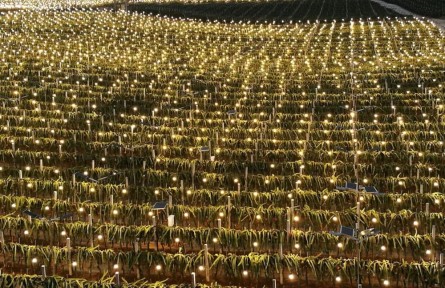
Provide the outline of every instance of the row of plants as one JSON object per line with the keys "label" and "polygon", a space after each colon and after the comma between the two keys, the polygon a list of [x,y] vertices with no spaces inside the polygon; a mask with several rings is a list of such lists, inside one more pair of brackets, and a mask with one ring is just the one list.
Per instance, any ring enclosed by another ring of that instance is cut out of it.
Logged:
{"label": "row of plants", "polygon": [[[277,230],[243,230],[220,228],[209,228],[175,227],[142,225],[136,226],[127,226],[96,223],[92,226],[84,222],[79,222],[59,224],[46,221],[31,223],[25,220],[18,221],[14,218],[3,217],[1,223],[5,239],[19,239],[27,243],[37,241],[42,244],[63,245],[65,237],[71,237],[72,245],[82,245],[92,240],[97,245],[114,248],[131,246],[136,240],[148,244],[157,241],[164,247],[177,247],[178,241],[188,250],[194,251],[206,244],[212,244],[214,249],[221,249],[227,253],[253,250],[260,251],[278,251],[278,243],[283,243],[289,251],[308,255],[320,252],[333,256],[340,254],[349,255],[354,252],[356,248],[355,242],[347,239],[343,240],[328,233],[328,229],[335,229],[338,224],[330,218],[324,226],[325,232],[320,232],[304,229],[300,230],[301,224],[296,222],[288,234],[285,229]],[[442,251],[445,244],[444,234],[435,234],[434,239],[429,233],[432,225],[422,224],[425,228],[418,226],[419,231],[424,229],[426,234],[383,234],[376,237],[364,240],[361,245],[365,248],[367,257],[380,254],[389,257],[405,258],[410,257],[414,259],[421,257],[427,257],[426,250]],[[338,242],[345,242],[345,246],[337,249]],[[373,222],[374,226],[380,228],[379,222]],[[385,247],[383,251],[380,247]],[[436,228],[440,231],[440,227]]]}
{"label": "row of plants", "polygon": [[[182,198],[186,199],[185,194],[193,194],[192,189],[198,189],[216,191],[237,191],[238,183],[244,182],[239,178],[239,174],[225,176],[224,180],[217,177],[224,177],[215,173],[206,173],[192,178],[190,175],[173,173],[169,175],[161,175],[166,172],[155,172],[151,178],[142,179],[140,183],[134,182],[134,178],[121,178],[124,183],[119,185],[99,185],[89,182],[84,182],[76,186],[78,188],[64,188],[66,184],[61,184],[57,187],[37,190],[38,185],[33,181],[19,181],[10,194],[34,197],[38,195],[49,197],[59,187],[66,189],[66,193],[72,192],[70,198],[77,202],[82,202],[88,200],[97,201],[105,201],[111,194],[120,195],[125,188],[125,181],[131,182],[143,188],[127,190],[135,197],[135,202],[166,199],[169,194],[175,194],[175,203],[182,202]],[[291,191],[298,186],[304,189],[312,189],[333,191],[336,186],[342,186],[347,182],[355,182],[354,178],[344,176],[316,177],[295,173],[295,175],[287,176],[279,176],[273,175],[264,177],[251,177],[248,181],[248,190],[252,193],[269,192],[277,189]],[[406,193],[411,194],[419,192],[428,193],[437,193],[443,185],[443,179],[438,177],[430,178],[424,177],[417,179],[407,177],[391,178],[377,177],[379,178],[365,178],[371,186],[376,186],[381,192],[393,195]],[[171,180],[175,177],[184,179],[184,189],[178,189],[177,184]],[[123,195],[117,200],[127,202],[128,196]],[[245,190],[245,182],[240,185],[240,190]],[[149,196],[145,193],[159,191]],[[167,189],[168,193],[159,193]]]}
{"label": "row of plants", "polygon": [[[334,192],[326,190],[319,192],[298,189],[294,190],[276,190],[269,192],[245,192],[241,190],[240,192],[219,190],[191,190],[183,191],[179,188],[154,188],[157,193],[152,192],[153,187],[141,188],[132,188],[131,193],[123,187],[112,191],[99,187],[95,187],[95,193],[101,193],[100,189],[104,189],[102,197],[105,203],[101,202],[95,202],[93,197],[86,201],[70,202],[64,199],[66,194],[72,194],[71,190],[66,188],[62,190],[58,187],[65,187],[60,184],[54,188],[58,190],[58,199],[54,199],[54,191],[52,199],[44,196],[40,188],[37,197],[30,196],[0,195],[0,203],[4,208],[3,213],[13,212],[25,208],[45,213],[45,206],[49,207],[52,212],[58,214],[68,211],[78,211],[82,207],[89,212],[91,207],[94,213],[99,209],[105,211],[110,211],[115,203],[120,205],[115,207],[145,215],[151,211],[154,202],[161,200],[163,195],[173,195],[172,204],[193,205],[193,203],[201,203],[205,205],[219,206],[226,205],[230,195],[232,205],[251,207],[265,206],[273,200],[276,207],[290,207],[293,199],[294,205],[298,210],[307,209],[323,209],[334,212],[343,207],[356,205],[358,195],[361,199],[361,208],[368,210],[378,208],[383,211],[392,209],[414,211],[419,210],[419,203],[430,203],[429,212],[440,212],[441,206],[445,201],[444,195],[440,193],[406,193],[402,194],[396,193],[387,193],[383,195],[374,195],[370,193],[358,193],[354,191]],[[141,195],[151,195],[146,204],[137,204],[133,194],[131,201],[126,199],[126,193]],[[104,200],[109,199],[113,194],[113,204]]]}
{"label": "row of plants", "polygon": [[[207,207],[176,204],[171,206],[169,210],[170,215],[174,215],[177,222],[183,225],[187,223],[197,225],[202,224],[215,225],[217,219],[230,216],[234,222],[245,221],[244,226],[249,225],[257,227],[270,226],[281,229],[285,226],[290,205],[290,203],[284,207],[274,207],[270,205],[261,205],[257,207],[239,206],[232,206],[229,211],[228,205],[214,205]],[[124,224],[145,222],[153,214],[151,205],[128,205],[124,203],[112,203],[104,199],[109,204],[83,202],[76,205],[60,201],[58,205],[51,206],[51,201],[43,202],[44,206],[32,206],[26,207],[49,217],[53,215],[61,215],[73,211],[75,206],[78,212],[77,219],[86,217],[86,213],[90,213],[101,221],[115,221]],[[371,222],[372,218],[376,218],[384,231],[392,232],[399,231],[403,227],[403,231],[412,231],[409,224],[416,220],[426,224],[435,225],[439,228],[443,225],[442,221],[443,216],[438,208],[433,207],[436,203],[425,202],[425,207],[418,205],[416,209],[408,210],[394,207],[394,213],[390,210],[382,212],[378,210],[367,210],[362,213],[363,217],[362,221],[368,226]],[[356,210],[352,208],[338,211],[322,204],[320,207],[298,206],[294,213],[301,217],[301,226],[307,228],[311,227],[322,230],[327,221],[335,216],[344,223],[351,225],[355,222]],[[17,203],[11,202],[6,208],[13,213],[17,211]],[[398,219],[395,223],[392,219]]]}
{"label": "row of plants", "polygon": [[[30,274],[22,274],[18,275],[5,273],[0,274],[0,282],[2,286],[6,288],[21,287],[26,287],[35,288],[40,287],[55,288],[60,287],[65,288],[69,288],[73,287],[78,288],[110,288],[115,287],[116,284],[113,276],[109,277],[104,277],[99,281],[96,282],[81,278],[67,278],[55,275],[42,278],[42,275]],[[149,288],[161,288],[165,287],[180,288],[187,287],[187,284],[174,285],[176,284],[167,284],[163,281],[154,282],[143,279],[132,282],[127,282],[124,277],[122,280],[121,287],[130,288],[138,287]],[[198,287],[213,287],[211,288],[224,287],[217,284],[206,285],[200,283]],[[226,287],[232,287],[231,285]]]}
{"label": "row of plants", "polygon": [[[208,258],[213,277],[218,278],[224,275],[229,275],[238,279],[246,276],[254,278],[268,278],[277,277],[281,270],[295,275],[308,286],[309,280],[317,279],[317,283],[333,283],[337,277],[345,277],[344,281],[353,283],[356,274],[357,264],[355,260],[347,259],[324,258],[311,256],[303,257],[293,254],[281,255],[277,253],[271,254],[250,253],[242,256],[231,254],[209,254]],[[202,250],[199,254],[174,254],[158,252],[135,251],[115,253],[109,250],[103,251],[92,248],[76,250],[72,258],[77,260],[77,270],[88,271],[94,264],[108,266],[112,263],[118,263],[117,271],[137,269],[144,269],[163,270],[164,275],[184,275],[188,272],[198,271],[199,265],[203,265],[205,254]],[[358,264],[363,277],[367,277],[370,285],[372,282],[371,277],[377,277],[377,279],[388,279],[401,285],[415,285],[426,280],[431,284],[443,281],[444,271],[437,263],[425,262],[390,262],[386,260],[362,260]],[[53,260],[53,267],[66,261],[68,251],[62,248],[48,247],[37,247],[18,244],[12,244],[8,247],[3,247],[2,254],[9,255],[17,261],[14,265],[20,264],[24,259],[36,256],[44,261],[48,266]],[[242,272],[249,270],[251,274],[246,274]],[[104,280],[105,284],[111,280]]]}
{"label": "row of plants", "polygon": [[[10,150],[9,153],[32,144],[41,144],[44,148],[41,154],[56,155],[76,149],[84,150],[93,149],[102,155],[105,148],[112,154],[118,154],[119,148],[129,150],[138,156],[154,146],[169,144],[168,148],[158,151],[165,154],[181,154],[195,157],[199,156],[199,148],[207,145],[211,142],[220,149],[223,156],[230,149],[259,150],[257,149],[272,150],[278,149],[291,155],[296,152],[288,150],[297,149],[302,149],[306,139],[308,124],[306,120],[303,125],[292,130],[276,129],[252,129],[232,128],[224,130],[210,127],[202,128],[188,128],[188,133],[192,132],[195,135],[187,135],[183,132],[174,133],[166,129],[165,133],[156,134],[146,133],[124,134],[123,141],[120,140],[122,134],[114,133],[106,138],[103,132],[87,137],[91,142],[84,143],[75,139],[83,140],[81,136],[73,136],[59,140],[54,135],[38,136],[31,136],[28,131],[19,134],[12,127],[13,136],[1,139],[1,143],[5,150]],[[359,133],[356,137],[364,142],[359,146],[363,149],[371,148],[375,151],[391,152],[396,148],[411,154],[416,154],[420,152],[432,153],[443,153],[443,136],[439,126],[428,125],[432,132],[428,131],[418,131],[419,125],[411,128],[416,131],[408,131],[405,126],[395,130],[393,125],[388,127],[392,132],[384,132],[384,125],[356,125],[357,129],[367,129],[371,131]],[[317,149],[324,147],[338,154],[342,154],[346,149],[350,150],[350,144],[346,139],[352,136],[354,128],[348,124],[343,125],[330,123],[330,127],[312,127],[316,131],[310,132],[306,145]],[[239,134],[240,139],[232,138],[227,138],[228,132]],[[218,141],[212,142],[218,133]],[[343,126],[342,130],[333,130],[338,128]],[[209,132],[205,137],[202,132]],[[64,149],[60,152],[59,145]],[[46,127],[43,132],[48,132]],[[250,134],[245,132],[251,130]]]}

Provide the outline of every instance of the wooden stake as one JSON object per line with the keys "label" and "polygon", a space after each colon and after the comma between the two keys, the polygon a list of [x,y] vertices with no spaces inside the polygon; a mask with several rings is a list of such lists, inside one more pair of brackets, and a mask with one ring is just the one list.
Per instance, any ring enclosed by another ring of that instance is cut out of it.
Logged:
{"label": "wooden stake", "polygon": [[[286,223],[287,239],[289,243],[290,241],[291,227],[291,223],[290,225],[291,222],[290,219],[287,219]],[[290,214],[289,212],[288,215]]]}
{"label": "wooden stake", "polygon": [[152,216],[152,223],[154,232],[153,236],[154,234],[154,240],[155,244],[154,247],[155,251],[158,251],[157,242],[156,225],[157,227],[156,222],[156,217],[154,216]]}
{"label": "wooden stake", "polygon": [[196,276],[195,272],[193,272],[191,273],[192,279],[191,283],[192,281],[192,288],[196,288]]}
{"label": "wooden stake", "polygon": [[208,142],[209,154],[209,159],[211,159],[212,151],[212,147],[210,139]]}
{"label": "wooden stake", "polygon": [[68,271],[69,276],[72,276],[72,272],[71,257],[71,245],[70,238],[66,238],[67,255],[68,269],[69,273]]}
{"label": "wooden stake", "polygon": [[41,265],[41,270],[42,280],[46,279],[47,275],[46,274],[46,267],[45,265]]}
{"label": "wooden stake", "polygon": [[192,168],[191,166],[192,172],[192,189],[194,189],[195,185],[194,186],[195,171],[195,162],[192,162]]}
{"label": "wooden stake", "polygon": [[[134,250],[137,255],[139,251],[139,238],[137,238],[134,242]],[[142,278],[140,276],[140,269],[138,260],[136,260],[136,271],[137,275],[136,275],[138,279]]]}
{"label": "wooden stake", "polygon": [[228,229],[232,228],[231,227],[231,198],[232,197],[228,196],[228,207],[227,211],[228,210],[227,214],[228,224]]}
{"label": "wooden stake", "polygon": [[184,190],[184,184],[183,180],[180,180],[180,190],[182,202],[184,203],[184,197],[185,199]]}
{"label": "wooden stake", "polygon": [[206,282],[209,282],[210,280],[210,273],[209,260],[208,245],[206,244],[204,244],[205,256],[204,262],[205,260],[205,270],[206,278]]}
{"label": "wooden stake", "polygon": [[[280,270],[280,284],[283,285],[283,267],[282,262],[281,262],[279,272]],[[279,245],[279,256],[281,261],[282,261],[283,257],[283,246],[281,242]]]}
{"label": "wooden stake", "polygon": [[89,228],[88,226],[89,231],[89,235],[90,239],[89,240],[90,247],[93,247],[94,246],[93,235],[93,223],[92,214],[90,214],[92,213],[88,214],[88,222]]}
{"label": "wooden stake", "polygon": [[120,281],[119,272],[115,272],[115,283],[118,288],[120,285]]}
{"label": "wooden stake", "polygon": [[245,192],[249,191],[248,190],[248,167],[245,167]]}
{"label": "wooden stake", "polygon": [[436,226],[434,225],[432,225],[432,229],[431,233],[432,237],[432,261],[435,261],[436,254],[435,253],[436,235]]}
{"label": "wooden stake", "polygon": [[295,202],[293,198],[291,200],[290,217],[291,223],[291,230],[293,225],[292,224],[294,216],[294,211],[295,207],[294,202]]}

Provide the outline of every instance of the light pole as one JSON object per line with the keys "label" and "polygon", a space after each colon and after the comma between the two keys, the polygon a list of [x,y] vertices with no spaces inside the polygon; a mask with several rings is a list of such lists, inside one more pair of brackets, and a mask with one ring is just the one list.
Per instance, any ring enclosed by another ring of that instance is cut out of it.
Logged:
{"label": "light pole", "polygon": [[357,273],[357,288],[362,288],[362,286],[360,276],[361,249],[361,247],[362,241],[372,236],[374,236],[378,234],[378,230],[371,228],[363,230],[355,229],[350,227],[342,226],[341,226],[339,232],[332,231],[328,232],[332,235],[337,236],[343,236],[351,239],[357,242],[357,259],[356,263],[357,267],[356,269]]}

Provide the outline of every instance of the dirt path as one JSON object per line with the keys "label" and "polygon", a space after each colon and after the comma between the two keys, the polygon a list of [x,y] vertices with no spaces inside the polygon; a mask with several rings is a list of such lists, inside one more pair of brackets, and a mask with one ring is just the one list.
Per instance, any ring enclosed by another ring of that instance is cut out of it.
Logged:
{"label": "dirt path", "polygon": [[440,29],[444,32],[445,32],[445,18],[440,18],[442,19],[435,18],[425,17],[412,12],[401,7],[397,5],[388,3],[384,1],[380,0],[370,0],[372,1],[379,4],[384,7],[388,9],[390,9],[400,14],[410,16],[414,16],[418,18],[425,18],[430,20]]}

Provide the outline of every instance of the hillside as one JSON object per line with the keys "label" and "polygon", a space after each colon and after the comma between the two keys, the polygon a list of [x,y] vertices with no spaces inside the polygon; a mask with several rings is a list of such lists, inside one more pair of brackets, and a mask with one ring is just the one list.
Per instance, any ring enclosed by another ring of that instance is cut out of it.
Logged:
{"label": "hillside", "polygon": [[[339,15],[327,2],[304,13],[289,6],[279,14],[300,15],[301,20],[272,23],[278,9],[258,10],[250,21],[242,15],[241,8],[223,10],[219,3],[207,3],[208,10],[192,9],[197,20],[145,13],[133,13],[88,7],[63,9],[22,9],[0,14],[0,287],[128,288],[193,287],[358,287],[438,287],[444,283],[445,217],[443,212],[445,179],[445,40],[443,32],[426,19],[381,16],[358,19],[365,9],[348,2],[347,19],[332,20]],[[201,19],[210,10],[218,21]],[[269,2],[262,5],[293,5],[285,2]],[[324,22],[320,15],[334,15]],[[229,5],[256,5],[249,2]]]}

